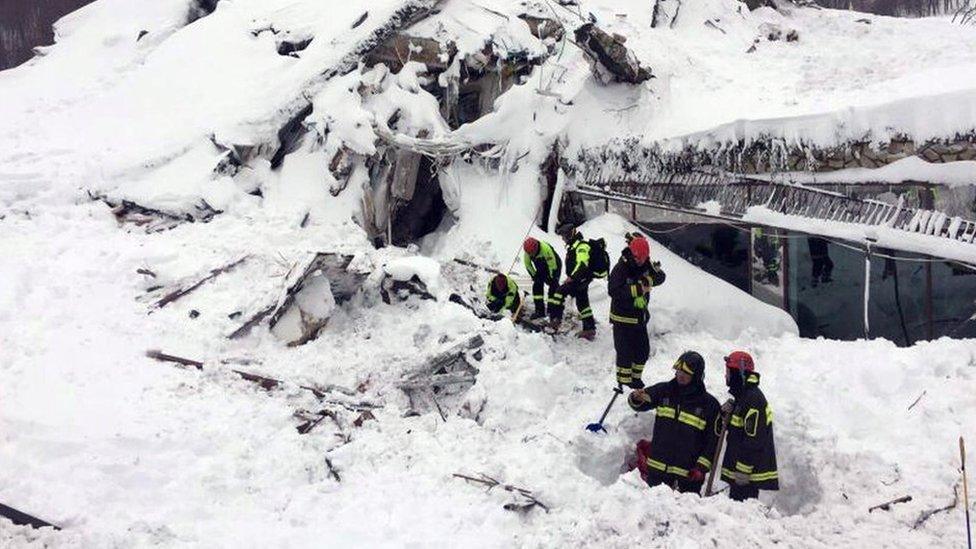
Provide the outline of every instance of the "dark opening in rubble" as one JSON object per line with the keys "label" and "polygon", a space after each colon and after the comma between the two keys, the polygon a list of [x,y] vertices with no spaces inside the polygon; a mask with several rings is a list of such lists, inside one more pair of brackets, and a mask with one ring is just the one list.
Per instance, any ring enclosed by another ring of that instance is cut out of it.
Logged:
{"label": "dark opening in rubble", "polygon": [[283,162],[286,155],[296,150],[306,130],[303,124],[304,120],[312,113],[312,105],[308,104],[293,117],[280,129],[277,134],[279,145],[271,160],[271,168],[276,169],[280,167]]}
{"label": "dark opening in rubble", "polygon": [[307,48],[314,38],[311,37],[298,40],[283,40],[278,43],[277,50],[279,55],[287,56],[298,57],[297,52],[300,52]]}
{"label": "dark opening in rubble", "polygon": [[477,120],[481,115],[481,101],[480,94],[476,89],[459,94],[458,100],[457,121],[457,126]]}
{"label": "dark opening in rubble", "polygon": [[220,0],[192,0],[189,6],[189,10],[187,18],[187,24],[193,23],[195,21],[213,13],[215,10]]}
{"label": "dark opening in rubble", "polygon": [[392,224],[392,243],[399,246],[403,246],[416,241],[437,229],[440,224],[447,209],[440,186],[435,165],[429,157],[423,156],[420,160],[416,183],[412,198],[408,201],[397,201],[393,207]]}

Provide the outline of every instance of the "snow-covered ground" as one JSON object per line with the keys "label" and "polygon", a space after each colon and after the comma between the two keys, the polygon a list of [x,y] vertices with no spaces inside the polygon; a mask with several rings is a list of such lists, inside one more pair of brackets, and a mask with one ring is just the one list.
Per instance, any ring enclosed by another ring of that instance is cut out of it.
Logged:
{"label": "snow-covered ground", "polygon": [[[957,477],[957,436],[976,441],[976,343],[945,339],[901,349],[886,341],[837,342],[799,339],[790,317],[693,268],[658,245],[651,246],[670,278],[652,294],[652,354],[644,381],[665,380],[677,355],[692,348],[706,357],[710,390],[723,397],[721,358],[735,348],[753,352],[775,415],[782,490],[757,502],[733,505],[724,495],[704,500],[642,485],[635,472],[620,475],[620,465],[633,441],[651,432],[652,417],[631,415],[619,401],[603,437],[582,430],[602,412],[612,387],[613,359],[604,282],[590,291],[600,330],[594,343],[526,333],[508,323],[483,321],[442,298],[450,289],[431,263],[403,250],[373,250],[351,214],[361,197],[352,189],[331,197],[322,158],[306,143],[277,170],[255,166],[265,196],[248,195],[247,181],[213,175],[218,143],[259,144],[288,119],[302,91],[314,94],[315,120],[330,121],[352,143],[364,118],[389,106],[349,102],[357,73],[318,89],[319,73],[404,1],[370,2],[367,22],[355,27],[365,3],[327,3],[299,0],[222,1],[215,13],[183,28],[186,2],[100,0],[59,22],[59,44],[25,67],[0,73],[0,446],[0,502],[60,524],[62,532],[35,532],[0,521],[0,545],[113,546],[527,546],[582,545],[858,547],[959,546],[964,535],[960,508],[911,528],[921,511],[949,504]],[[675,29],[647,32],[648,2],[599,0],[583,3],[609,30],[629,36],[628,45],[660,75],[648,88],[601,87],[594,83],[578,50],[569,48],[499,100],[496,113],[456,133],[508,144],[507,157],[537,159],[557,136],[578,144],[628,132],[668,138],[738,120],[802,115],[976,88],[976,31],[937,20],[906,21],[838,12],[798,10],[788,19],[764,9],[718,31],[701,21],[728,17],[731,0],[693,3]],[[319,340],[289,349],[263,326],[241,340],[225,338],[245,317],[279,295],[291,265],[316,250],[356,254],[356,263],[404,277],[418,269],[442,299],[386,304],[370,294],[338,307]],[[532,164],[497,175],[458,162],[443,172],[441,186],[458,221],[425,239],[420,250],[447,267],[456,256],[507,267],[542,200]],[[468,413],[404,417],[410,403],[393,383],[450,344],[479,333],[487,340],[477,383],[464,397]],[[344,424],[348,442],[324,426],[299,436],[293,412],[322,406],[294,384],[269,393],[229,372],[243,362],[249,371],[304,384],[336,384],[363,391],[355,397],[384,405],[360,427]],[[118,225],[105,205],[88,199],[89,190],[179,207],[203,197],[226,213],[154,235]],[[249,253],[252,259],[171,306],[151,312],[143,296],[151,281],[136,269],[151,269],[162,283],[192,279]],[[521,514],[502,509],[512,494],[465,484],[452,473],[486,474],[533,491],[552,511]],[[516,14],[518,2],[449,0],[442,16],[464,24],[488,25],[485,9]],[[607,238],[614,258],[629,227],[618,217],[590,220],[583,233]],[[761,26],[772,21],[799,30],[799,43],[765,42],[746,55]],[[290,37],[317,37],[298,59],[277,54],[269,24]],[[204,371],[180,370],[144,357],[148,348],[206,361]],[[909,493],[913,501],[868,514],[867,507]],[[529,41],[512,22],[494,22],[509,38]],[[547,83],[572,106],[533,92]],[[390,86],[411,87],[406,73]],[[577,16],[555,6],[567,23]]]}
{"label": "snow-covered ground", "polygon": [[[653,355],[646,372],[647,381],[670,377],[670,365],[680,352],[696,348],[708,360],[708,387],[722,395],[721,357],[739,347],[754,352],[775,413],[782,491],[760,504],[733,505],[723,496],[701,500],[640,484],[635,472],[619,475],[626,447],[648,434],[652,418],[626,412],[621,404],[610,415],[608,436],[595,436],[582,429],[596,419],[611,392],[613,344],[605,321],[594,344],[571,339],[555,344],[547,336],[525,333],[504,322],[481,321],[447,302],[418,302],[347,309],[335,318],[321,339],[287,350],[265,331],[239,343],[222,339],[209,328],[219,323],[222,299],[244,299],[253,288],[235,281],[218,279],[199,295],[147,316],[145,305],[136,302],[144,284],[134,270],[148,265],[163,273],[196,263],[210,268],[213,258],[230,258],[279,231],[301,239],[302,232],[279,227],[261,234],[221,226],[226,238],[214,241],[215,226],[187,225],[159,236],[120,232],[99,205],[51,208],[32,217],[10,216],[5,220],[2,264],[3,383],[0,389],[0,492],[5,502],[66,527],[61,533],[33,533],[7,524],[2,532],[4,543],[20,546],[31,540],[65,546],[149,545],[264,546],[346,545],[622,545],[642,542],[670,546],[904,546],[904,547],[955,545],[963,535],[959,512],[935,516],[917,531],[910,526],[923,510],[948,503],[956,479],[956,436],[974,437],[976,358],[972,341],[939,340],[902,350],[888,342],[826,342],[799,339],[783,313],[705,275],[655,245],[652,253],[670,274],[666,285],[653,291]],[[477,406],[484,401],[479,421],[450,415],[445,423],[435,414],[404,418],[405,398],[390,383],[450,341],[480,332],[488,339],[478,382],[465,398]],[[298,436],[291,414],[297,408],[315,409],[311,398],[294,388],[268,393],[228,372],[217,359],[235,357],[259,360],[250,370],[302,383],[366,384],[365,398],[386,404],[375,421],[351,430],[352,442],[332,450],[338,444],[327,430]],[[485,473],[532,490],[553,510],[521,516],[501,509],[511,496],[500,491],[487,493],[452,477],[453,473]],[[144,358],[149,347],[209,361],[204,373],[179,370]],[[600,218],[583,229],[619,244],[625,226],[619,218]],[[889,512],[867,513],[867,506],[910,493],[915,498]],[[594,306],[601,320],[608,307],[603,284],[594,285]],[[324,459],[328,455],[340,473],[341,483],[330,478]]]}

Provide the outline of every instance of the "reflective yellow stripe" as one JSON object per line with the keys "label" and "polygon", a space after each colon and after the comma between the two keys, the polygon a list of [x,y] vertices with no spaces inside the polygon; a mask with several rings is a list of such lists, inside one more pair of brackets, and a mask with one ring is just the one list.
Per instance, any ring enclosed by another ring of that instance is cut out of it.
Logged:
{"label": "reflective yellow stripe", "polygon": [[760,482],[769,480],[778,479],[778,471],[770,471],[768,472],[752,474],[750,476],[750,481],[755,482]]}
{"label": "reflective yellow stripe", "polygon": [[636,297],[639,295],[637,285],[630,285],[630,289],[631,291],[632,297]]}
{"label": "reflective yellow stripe", "polygon": [[752,473],[755,466],[751,466],[738,461],[736,461],[735,466],[735,470],[745,473]]}
{"label": "reflective yellow stripe", "polygon": [[668,466],[666,472],[669,473],[675,474],[682,477],[687,477],[690,472],[686,469],[675,466]]}
{"label": "reflective yellow stripe", "polygon": [[646,460],[647,465],[652,468],[659,471],[683,477],[687,477],[689,473],[688,470],[680,467],[668,465],[660,461],[658,461],[648,457]]}
{"label": "reflective yellow stripe", "polygon": [[664,472],[667,470],[667,466],[662,462],[653,459],[649,457],[646,460],[647,465],[652,468]]}
{"label": "reflective yellow stripe", "polygon": [[683,411],[678,414],[678,421],[692,426],[700,430],[704,430],[707,424],[705,420],[694,415]]}
{"label": "reflective yellow stripe", "polygon": [[687,364],[681,360],[675,362],[673,368],[676,370],[680,370],[684,372],[689,374],[694,375],[694,371]]}
{"label": "reflective yellow stripe", "polygon": [[637,363],[633,364],[633,371],[638,375],[642,373],[644,368],[644,364],[635,364]]}
{"label": "reflective yellow stripe", "polygon": [[[768,471],[768,472],[749,474],[748,477],[750,482],[761,482],[771,480],[778,479],[778,471]],[[723,480],[733,480],[735,476],[734,472],[726,468],[722,468],[721,472]]]}
{"label": "reflective yellow stripe", "polygon": [[767,426],[772,424],[773,416],[773,412],[770,406],[766,405],[766,422]]}
{"label": "reflective yellow stripe", "polygon": [[737,415],[732,415],[730,421],[730,425],[734,427],[742,427],[743,425],[743,419],[742,417]]}
{"label": "reflective yellow stripe", "polygon": [[658,406],[656,409],[656,413],[657,417],[671,418],[675,418],[676,414],[676,410],[672,407],[662,406]]}
{"label": "reflective yellow stripe", "polygon": [[[758,428],[758,409],[750,408],[747,412],[743,422],[744,422],[744,430],[748,436],[753,437],[755,436]],[[748,425],[751,419],[753,420],[751,432]]]}
{"label": "reflective yellow stripe", "polygon": [[704,456],[700,456],[697,460],[698,464],[710,469],[711,467],[711,460]]}
{"label": "reflective yellow stripe", "polygon": [[534,300],[540,300],[545,299],[545,295],[544,294],[542,295],[533,294],[533,296],[532,296]]}
{"label": "reflective yellow stripe", "polygon": [[610,313],[610,320],[615,321],[622,323],[629,324],[638,324],[638,319],[629,317],[613,314],[615,313]]}
{"label": "reflective yellow stripe", "polygon": [[580,314],[580,318],[588,318],[593,316],[592,309],[588,307],[581,311]]}

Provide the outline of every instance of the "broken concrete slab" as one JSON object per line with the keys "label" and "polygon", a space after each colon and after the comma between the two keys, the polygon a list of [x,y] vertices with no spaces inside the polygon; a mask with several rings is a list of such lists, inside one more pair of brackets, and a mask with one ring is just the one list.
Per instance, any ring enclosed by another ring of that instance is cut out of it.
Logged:
{"label": "broken concrete slab", "polygon": [[286,277],[285,289],[277,301],[261,309],[247,320],[243,325],[228,336],[231,340],[242,337],[267,318],[269,327],[275,335],[287,342],[289,346],[301,345],[316,338],[327,322],[334,308],[352,299],[360,290],[367,277],[367,273],[358,272],[349,268],[354,256],[321,252],[308,255],[304,260],[293,266]]}
{"label": "broken concrete slab", "polygon": [[479,369],[472,364],[481,360],[484,341],[481,335],[475,335],[455,344],[435,355],[416,368],[413,373],[407,375],[396,384],[408,397],[410,408],[408,415],[416,415],[429,412],[436,409],[445,422],[448,411],[458,411],[462,406],[464,394],[475,384]]}

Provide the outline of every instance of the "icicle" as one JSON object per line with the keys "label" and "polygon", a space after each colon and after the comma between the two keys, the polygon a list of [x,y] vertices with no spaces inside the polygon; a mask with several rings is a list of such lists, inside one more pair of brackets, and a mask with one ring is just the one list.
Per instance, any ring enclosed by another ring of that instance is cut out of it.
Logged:
{"label": "icicle", "polygon": [[869,314],[870,292],[871,256],[871,245],[878,240],[871,236],[866,236],[865,261],[865,272],[864,285],[863,308],[863,315],[864,333],[865,339],[870,339],[870,333]]}

